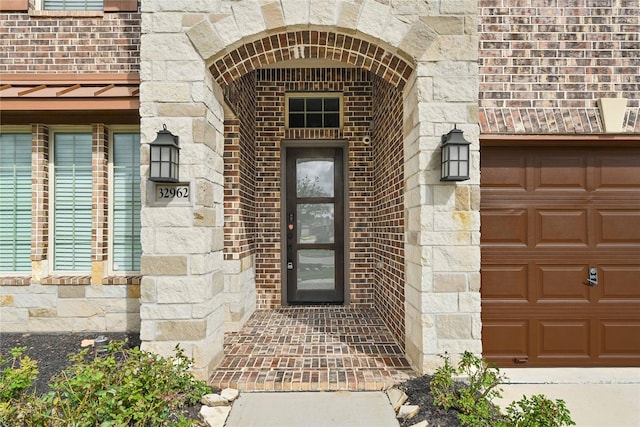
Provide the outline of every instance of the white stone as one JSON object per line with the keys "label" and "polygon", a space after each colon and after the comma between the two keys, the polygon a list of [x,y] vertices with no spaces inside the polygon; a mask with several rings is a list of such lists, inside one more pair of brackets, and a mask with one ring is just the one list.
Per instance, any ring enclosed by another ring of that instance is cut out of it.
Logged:
{"label": "white stone", "polygon": [[213,393],[211,394],[207,394],[201,397],[201,404],[211,407],[222,406],[227,406],[231,402],[225,398],[218,394]]}
{"label": "white stone", "polygon": [[206,424],[210,427],[223,427],[229,414],[232,408],[228,406],[214,407],[203,406],[199,413],[200,416]]}
{"label": "white stone", "polygon": [[237,2],[232,4],[232,8],[236,24],[241,33],[242,37],[265,31],[266,26],[260,5],[256,2]]}
{"label": "white stone", "polygon": [[411,426],[409,427],[428,427],[428,425],[429,425],[427,420],[423,420],[418,423],[414,424]]}
{"label": "white stone", "polygon": [[358,20],[357,29],[371,36],[382,39],[382,36],[386,27],[390,14],[390,8],[386,5],[374,0],[365,0],[361,10],[360,16]]}
{"label": "white stone", "polygon": [[413,417],[419,412],[420,408],[418,405],[402,405],[399,410],[397,416],[397,418],[405,420],[409,419]]}
{"label": "white stone", "polygon": [[281,0],[281,3],[284,16],[285,24],[289,26],[293,25],[304,24],[309,24],[309,8],[300,6],[300,0]]}
{"label": "white stone", "polygon": [[224,388],[220,393],[221,396],[230,402],[231,402],[235,401],[238,397],[240,392],[236,389],[230,388]]}
{"label": "white stone", "polygon": [[407,394],[401,390],[397,388],[392,388],[386,391],[386,393],[390,402],[394,409],[394,411],[398,412],[400,408],[408,398]]}
{"label": "white stone", "polygon": [[475,246],[458,246],[456,247],[433,247],[433,256],[434,262],[433,267],[434,271],[451,272],[457,272],[462,271],[475,272],[480,270],[480,248]]}
{"label": "white stone", "polygon": [[310,9],[310,24],[327,25],[335,25],[339,16],[336,10],[336,0],[311,0]]}

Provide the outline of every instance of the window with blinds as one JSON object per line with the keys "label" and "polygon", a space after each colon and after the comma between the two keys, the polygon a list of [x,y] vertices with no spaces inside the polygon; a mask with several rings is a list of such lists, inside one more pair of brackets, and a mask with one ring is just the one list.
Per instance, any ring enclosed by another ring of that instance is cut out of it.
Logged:
{"label": "window with blinds", "polygon": [[141,205],[140,182],[140,139],[139,134],[125,133],[114,133],[113,138],[112,153],[112,194],[111,198],[112,208],[112,228],[111,232],[112,238],[112,269],[113,273],[124,272],[138,272],[140,268],[141,247],[140,238],[140,217]]}
{"label": "window with blinds", "polygon": [[103,0],[43,0],[43,10],[63,10],[74,11],[103,11]]}
{"label": "window with blinds", "polygon": [[55,133],[54,143],[53,188],[54,193],[53,202],[53,245],[54,271],[91,271],[92,203],[92,133]]}
{"label": "window with blinds", "polygon": [[32,198],[31,189],[31,134],[0,134],[0,272],[19,272],[31,270],[30,254],[31,250],[31,202]]}

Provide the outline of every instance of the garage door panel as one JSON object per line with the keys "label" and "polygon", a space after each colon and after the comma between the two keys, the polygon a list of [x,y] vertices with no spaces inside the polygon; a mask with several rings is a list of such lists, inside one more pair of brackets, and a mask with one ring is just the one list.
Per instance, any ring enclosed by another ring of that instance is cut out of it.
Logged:
{"label": "garage door panel", "polygon": [[562,189],[575,191],[580,190],[585,191],[587,187],[587,160],[585,154],[562,151],[564,152],[551,150],[550,152],[537,155],[535,159],[534,180],[534,186],[536,190],[541,189],[551,189],[558,190]]}
{"label": "garage door panel", "polygon": [[504,299],[525,301],[528,300],[528,267],[525,263],[520,265],[485,265],[482,269],[482,294],[484,299]]}
{"label": "garage door panel", "polygon": [[[633,302],[640,303],[640,265],[636,264],[628,265],[600,265],[599,268],[602,276],[597,289],[599,293],[599,299],[604,300],[611,299],[618,300],[622,299],[629,303]],[[640,309],[638,315],[640,318]]]}
{"label": "garage door panel", "polygon": [[600,345],[599,352],[602,356],[621,355],[637,355],[640,359],[640,319],[635,321],[631,320],[626,321],[612,320],[602,320],[600,323]]}
{"label": "garage door panel", "polygon": [[588,243],[587,236],[587,210],[570,210],[537,210],[535,227],[536,231],[536,246],[551,245],[566,245],[582,247],[586,247]]}
{"label": "garage door panel", "polygon": [[617,244],[632,245],[640,248],[640,211],[636,210],[599,210],[596,212],[597,230],[596,236],[597,240],[597,245],[606,245]]}
{"label": "garage door panel", "polygon": [[482,179],[483,185],[488,189],[493,187],[502,189],[521,190],[524,192],[527,186],[526,171],[526,153],[516,154],[512,153],[511,150],[502,150],[498,148],[492,148],[490,156],[482,157],[482,161],[483,167],[486,167],[486,173],[483,172]]}
{"label": "garage door panel", "polygon": [[483,235],[483,243],[493,245],[527,246],[527,210],[521,209],[513,209],[511,210],[488,210],[481,212],[481,231]]}
{"label": "garage door panel", "polygon": [[595,185],[596,189],[640,189],[640,175],[637,170],[640,170],[640,149],[619,149],[617,150],[603,150],[598,153],[595,161],[596,171],[596,181]]}
{"label": "garage door panel", "polygon": [[504,356],[510,360],[514,357],[521,356],[526,356],[529,352],[528,338],[529,336],[529,321],[526,319],[511,319],[507,321],[501,320],[487,320],[483,321],[483,330],[482,332],[483,346],[488,349],[485,355],[490,355],[496,357]]}
{"label": "garage door panel", "polygon": [[585,301],[589,301],[589,288],[585,283],[588,276],[589,265],[538,265],[537,283],[535,287],[538,291],[537,299],[540,301],[549,300],[562,300]]}
{"label": "garage door panel", "polygon": [[[640,146],[615,145],[615,141],[606,141],[607,145],[591,143],[567,146],[533,145],[481,147],[481,243],[482,259],[481,274],[483,349],[485,357],[501,366],[640,366]],[[597,285],[588,285],[589,269],[597,270]]]}
{"label": "garage door panel", "polygon": [[565,357],[569,355],[574,357],[579,356],[588,357],[590,353],[590,321],[587,319],[560,320],[548,319],[538,321],[538,357],[542,358],[547,357],[556,357],[561,356]]}

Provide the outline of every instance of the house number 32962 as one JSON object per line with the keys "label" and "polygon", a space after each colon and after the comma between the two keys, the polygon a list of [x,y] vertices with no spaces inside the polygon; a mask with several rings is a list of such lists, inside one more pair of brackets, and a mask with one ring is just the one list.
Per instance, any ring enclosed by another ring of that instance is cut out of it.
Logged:
{"label": "house number 32962", "polygon": [[165,187],[157,187],[158,193],[158,198],[163,199],[172,199],[176,198],[183,199],[189,197],[189,187],[187,186],[181,187],[183,186],[175,186]]}

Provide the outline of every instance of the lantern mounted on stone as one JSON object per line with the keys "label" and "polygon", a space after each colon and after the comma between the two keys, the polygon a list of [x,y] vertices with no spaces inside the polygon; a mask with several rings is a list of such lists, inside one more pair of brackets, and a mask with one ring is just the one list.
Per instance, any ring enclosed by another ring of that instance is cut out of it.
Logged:
{"label": "lantern mounted on stone", "polygon": [[442,137],[441,150],[442,151],[441,168],[441,181],[462,181],[470,179],[469,175],[470,159],[469,155],[470,149],[470,142],[465,139],[463,135],[463,131],[455,128]]}
{"label": "lantern mounted on stone", "polygon": [[179,181],[179,137],[168,131],[166,125],[163,124],[163,129],[157,132],[157,137],[150,145],[150,165],[149,180],[159,182],[170,182],[174,183]]}

